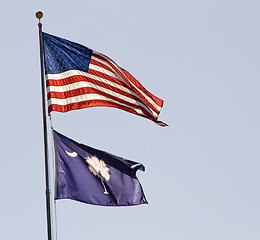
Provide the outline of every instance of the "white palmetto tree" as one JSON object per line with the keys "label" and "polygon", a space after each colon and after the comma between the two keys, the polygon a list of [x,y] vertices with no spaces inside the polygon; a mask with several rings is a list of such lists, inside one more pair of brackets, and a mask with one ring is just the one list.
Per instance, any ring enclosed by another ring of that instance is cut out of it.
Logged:
{"label": "white palmetto tree", "polygon": [[99,177],[104,188],[104,194],[109,194],[106,188],[104,183],[104,179],[107,181],[111,180],[110,179],[109,168],[108,168],[103,160],[99,160],[96,156],[86,157],[86,162],[88,163],[89,167],[89,169],[94,175]]}

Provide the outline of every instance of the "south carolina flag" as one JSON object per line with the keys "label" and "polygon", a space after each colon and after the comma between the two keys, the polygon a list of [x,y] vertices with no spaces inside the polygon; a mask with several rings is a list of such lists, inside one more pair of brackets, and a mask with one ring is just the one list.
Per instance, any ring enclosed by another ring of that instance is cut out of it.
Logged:
{"label": "south carolina flag", "polygon": [[85,145],[80,144],[55,131],[54,132],[54,136],[56,148],[56,154],[57,166],[56,177],[57,181],[56,186],[56,194],[55,199],[71,199],[90,204],[105,206],[129,206],[143,204],[148,204],[142,188],[136,176],[136,171],[140,169],[144,172],[145,168],[142,164],[119,157],[106,152],[95,149]]}

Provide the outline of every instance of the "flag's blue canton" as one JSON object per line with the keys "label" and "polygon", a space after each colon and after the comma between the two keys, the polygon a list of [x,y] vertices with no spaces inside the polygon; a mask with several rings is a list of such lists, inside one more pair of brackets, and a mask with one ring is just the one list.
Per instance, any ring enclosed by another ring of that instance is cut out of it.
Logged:
{"label": "flag's blue canton", "polygon": [[143,204],[147,204],[141,185],[136,176],[136,171],[139,169],[144,171],[144,167],[142,164],[128,160],[78,143],[70,139],[55,131],[54,130],[57,154],[57,182],[56,199],[71,199],[90,204],[105,206],[127,206]]}
{"label": "flag's blue canton", "polygon": [[68,70],[78,70],[87,72],[89,67],[90,59],[92,54],[92,50],[82,45],[48,34],[43,32],[43,42],[45,62],[45,70],[46,74],[55,74],[67,71]]}

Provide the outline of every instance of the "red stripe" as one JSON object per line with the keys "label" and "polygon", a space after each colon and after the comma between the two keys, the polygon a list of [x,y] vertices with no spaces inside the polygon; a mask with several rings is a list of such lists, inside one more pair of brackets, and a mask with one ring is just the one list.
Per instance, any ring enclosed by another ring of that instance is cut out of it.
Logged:
{"label": "red stripe", "polygon": [[148,116],[142,115],[140,115],[133,110],[133,109],[118,105],[115,104],[111,102],[102,100],[90,100],[88,101],[81,102],[77,103],[74,103],[66,105],[59,105],[53,104],[48,107],[48,112],[54,111],[65,112],[69,111],[74,110],[91,107],[99,107],[97,106],[106,107],[111,107],[120,109],[131,113],[137,115],[147,118],[153,121],[155,121],[157,120],[153,118]]}
{"label": "red stripe", "polygon": [[[128,71],[124,70],[123,70],[127,77],[127,78],[131,80],[131,82],[135,84],[136,87],[140,89],[155,102],[158,106],[162,107],[163,103],[163,100],[159,98],[152,94],[140,84],[141,83],[137,81]],[[146,104],[150,104],[145,98],[144,100],[146,102],[148,103]],[[140,96],[140,93],[139,94]]]}

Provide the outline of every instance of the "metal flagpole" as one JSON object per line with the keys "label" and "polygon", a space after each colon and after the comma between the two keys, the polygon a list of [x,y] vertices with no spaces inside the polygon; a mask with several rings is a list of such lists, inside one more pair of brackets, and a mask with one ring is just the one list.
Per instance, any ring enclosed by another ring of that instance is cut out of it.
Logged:
{"label": "metal flagpole", "polygon": [[41,72],[42,92],[42,104],[43,120],[44,140],[45,161],[45,170],[46,190],[46,200],[47,220],[48,240],[52,240],[52,231],[51,212],[50,189],[49,178],[48,149],[48,142],[47,137],[48,139],[47,130],[46,112],[45,99],[45,88],[44,67],[44,63],[43,48],[42,29],[42,25],[40,21],[40,20],[43,16],[43,12],[37,11],[36,16],[39,20],[38,26],[39,28],[39,32],[40,52]]}

